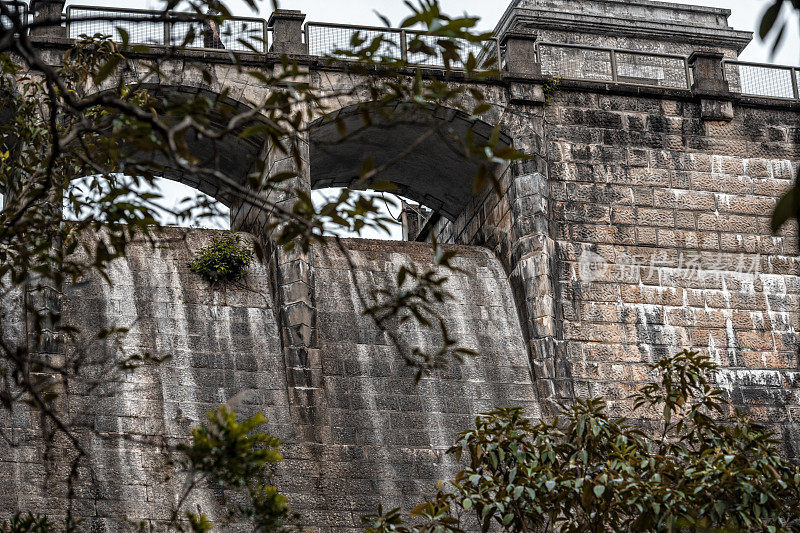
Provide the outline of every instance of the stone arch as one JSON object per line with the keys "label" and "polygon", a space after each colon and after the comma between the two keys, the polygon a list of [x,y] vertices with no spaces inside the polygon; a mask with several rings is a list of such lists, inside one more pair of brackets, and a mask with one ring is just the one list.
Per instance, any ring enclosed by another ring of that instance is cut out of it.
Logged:
{"label": "stone arch", "polygon": [[[471,130],[478,139],[488,139],[492,131],[492,126],[459,110],[442,107],[421,110],[412,106],[404,108],[399,104],[392,107],[383,107],[373,102],[351,104],[316,120],[309,125],[310,184],[312,189],[331,187],[354,187],[358,185],[361,168],[366,157],[372,157],[376,168],[386,167],[376,179],[390,182],[397,186],[397,193],[418,202],[451,221],[457,218],[473,196],[473,179],[479,163],[466,157],[457,140]],[[512,137],[501,133],[501,142],[510,146]],[[370,121],[365,121],[362,113],[367,106],[370,110]]]}
{"label": "stone arch", "polygon": [[[233,134],[213,140],[201,137],[196,131],[190,131],[186,138],[186,143],[190,153],[198,158],[202,166],[214,169],[222,173],[235,184],[245,189],[249,187],[246,177],[256,170],[255,163],[265,158],[268,150],[267,142],[262,136],[256,135],[241,138],[237,134],[260,120],[258,115],[234,129]],[[225,117],[237,113],[249,111],[253,107],[241,99],[234,99],[224,87],[198,86],[189,83],[185,85],[167,84],[153,82],[136,84],[162,101],[181,94],[203,95],[216,102],[216,112],[208,115],[209,125],[213,128],[222,127],[227,121]],[[148,153],[140,152],[139,157],[151,157],[156,164],[163,165],[162,178],[184,184],[214,199],[230,209],[231,224],[233,230],[234,220],[240,203],[232,193],[232,185],[211,177],[201,178],[186,175],[176,166],[170,164],[163,155],[157,152]],[[7,123],[10,119],[14,109],[4,106],[0,111],[0,124]],[[96,92],[101,93],[110,89],[102,86]]]}
{"label": "stone arch", "polygon": [[[254,122],[249,122],[236,129],[232,134],[215,140],[204,138],[195,131],[190,131],[186,137],[187,145],[190,153],[199,159],[201,165],[218,171],[237,184],[247,188],[247,176],[254,170],[254,162],[263,157],[266,147],[264,139],[258,136],[242,138],[236,135]],[[199,94],[207,96],[217,102],[217,111],[208,116],[209,124],[212,128],[221,128],[226,122],[225,116],[248,111],[251,107],[222,93],[207,89],[180,86],[151,84],[141,86],[160,99],[168,99],[174,95],[187,94]],[[153,153],[154,161],[164,165],[163,178],[188,185],[213,198],[228,207],[235,203],[231,193],[231,186],[220,180],[212,178],[200,178],[185,175],[180,169],[168,164],[160,154]]]}

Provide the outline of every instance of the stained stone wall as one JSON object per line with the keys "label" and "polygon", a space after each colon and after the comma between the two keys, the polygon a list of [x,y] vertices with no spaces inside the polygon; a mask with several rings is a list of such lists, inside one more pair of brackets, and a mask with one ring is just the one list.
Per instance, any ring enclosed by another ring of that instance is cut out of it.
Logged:
{"label": "stained stone wall", "polygon": [[[318,496],[331,511],[339,514],[344,522],[356,523],[364,510],[374,509],[379,499],[410,509],[422,494],[431,494],[437,482],[454,473],[454,463],[443,454],[457,432],[473,423],[475,414],[499,405],[521,405],[533,416],[538,416],[539,408],[513,298],[500,262],[486,249],[459,246],[455,264],[467,273],[452,275],[445,287],[456,296],[445,312],[448,328],[466,346],[481,351],[481,356],[413,384],[413,372],[398,357],[387,337],[376,329],[368,317],[363,316],[356,286],[366,295],[378,287],[391,288],[401,265],[429,268],[432,254],[428,244],[359,240],[347,240],[345,244],[357,268],[352,275],[345,255],[332,244],[315,254],[315,266],[318,324],[327,417],[331,431],[323,462],[314,465],[324,474],[318,482],[336,489]],[[438,347],[436,333],[417,327],[403,328],[406,339],[428,350]],[[287,472],[309,471],[293,462],[286,464]]]}
{"label": "stained stone wall", "polygon": [[[533,417],[540,414],[513,300],[500,263],[485,249],[460,248],[456,265],[466,272],[452,276],[446,286],[457,298],[447,306],[448,326],[470,348],[482,350],[483,356],[422,379],[418,385],[387,339],[362,312],[354,287],[359,286],[368,298],[374,288],[391,288],[400,265],[430,266],[431,252],[429,244],[344,241],[356,269],[352,274],[343,251],[332,244],[314,251],[319,327],[317,373],[322,394],[311,416],[295,408],[288,372],[295,371],[285,359],[271,294],[271,266],[252,265],[244,282],[213,288],[186,267],[195,251],[210,242],[211,230],[169,229],[151,246],[146,241],[135,243],[126,259],[116,262],[111,270],[111,285],[94,276],[68,287],[61,300],[65,323],[93,333],[110,325],[131,328],[117,343],[96,344],[85,338],[63,344],[63,356],[83,361],[85,381],[71,381],[63,391],[62,409],[71,421],[96,434],[83,433],[81,443],[88,455],[79,461],[72,509],[91,531],[124,531],[120,516],[157,523],[168,518],[181,490],[181,479],[167,463],[167,448],[185,439],[208,411],[224,403],[246,417],[261,411],[270,419],[266,429],[284,440],[285,461],[277,468],[277,483],[307,524],[321,531],[346,531],[359,524],[359,516],[376,510],[378,504],[413,506],[436,491],[436,482],[452,475],[457,466],[444,454],[459,430],[469,426],[476,414],[497,405],[523,405]],[[3,410],[2,427],[13,440],[0,454],[0,519],[19,509],[62,515],[68,507],[66,477],[75,454],[58,438],[48,450],[41,431],[50,429],[20,405],[11,416]],[[235,494],[204,486],[187,503],[217,521],[236,500]],[[166,361],[119,374],[113,365],[128,356],[147,353],[157,357],[170,356]],[[407,338],[427,350],[436,347],[434,333],[407,327]],[[312,433],[303,427],[311,421],[316,428]]]}
{"label": "stained stone wall", "polygon": [[[770,230],[770,217],[778,198],[793,184],[799,152],[800,118],[794,108],[773,101],[736,99],[732,121],[704,120],[700,101],[674,91],[655,89],[645,92],[607,89],[580,82],[565,82],[542,107],[543,154],[531,162],[510,168],[507,225],[512,244],[507,261],[530,347],[532,362],[542,398],[568,402],[577,397],[606,397],[615,413],[630,416],[632,404],[626,398],[649,378],[646,364],[687,347],[709,354],[722,368],[719,380],[733,406],[747,411],[756,419],[773,426],[791,456],[798,456],[798,325],[800,312],[796,225],[789,225],[777,236]],[[479,223],[465,226],[442,221],[435,228],[439,238],[484,245],[490,234],[485,231],[492,203],[485,201]],[[547,170],[538,173],[541,158]]]}
{"label": "stained stone wall", "polygon": [[[187,263],[193,252],[209,242],[210,232],[170,229],[152,246],[143,240],[134,244],[125,260],[116,261],[110,270],[111,285],[94,275],[67,287],[60,301],[64,323],[82,331],[74,341],[62,342],[62,356],[81,365],[80,374],[86,378],[59,386],[61,413],[79,428],[80,443],[87,455],[78,462],[71,505],[66,481],[75,456],[73,447],[59,438],[48,448],[46,436],[52,432],[51,424],[34,416],[22,405],[16,405],[13,415],[2,419],[3,431],[13,439],[3,450],[0,470],[4,484],[1,507],[3,519],[16,510],[44,512],[57,518],[71,508],[76,517],[85,519],[84,526],[93,531],[125,531],[121,519],[162,521],[169,519],[181,485],[168,463],[168,448],[185,439],[208,411],[225,402],[246,416],[262,410],[270,419],[270,429],[282,437],[291,435],[282,353],[272,308],[268,272],[263,266],[253,266],[244,284],[211,290],[201,278],[188,271]],[[205,487],[189,500],[191,508],[199,506],[218,516],[229,495]],[[131,356],[147,354],[166,360],[160,364],[147,364],[127,373],[119,371],[118,364]],[[101,329],[114,326],[131,329],[117,342],[99,342],[93,338]]]}
{"label": "stained stone wall", "polygon": [[675,98],[652,98],[566,90],[556,94],[546,108],[549,170],[550,232],[555,242],[557,258],[555,295],[557,316],[560,323],[556,366],[563,396],[607,396],[616,412],[629,415],[631,405],[624,398],[649,377],[645,365],[679,349],[692,348],[707,353],[724,368],[719,380],[734,406],[746,409],[755,419],[774,425],[792,457],[798,457],[798,424],[798,292],[797,228],[793,224],[776,236],[770,232],[770,217],[779,196],[792,185],[798,154],[798,118],[795,112],[740,101],[730,122],[702,121],[699,102]]}
{"label": "stained stone wall", "polygon": [[[223,402],[248,415],[260,410],[269,417],[268,430],[283,438],[286,460],[277,470],[278,483],[309,526],[325,531],[355,531],[360,515],[376,510],[378,502],[409,507],[435,491],[435,484],[457,468],[444,453],[457,431],[470,425],[476,413],[497,405],[522,404],[533,417],[553,415],[556,403],[603,395],[615,414],[631,414],[630,393],[650,379],[646,364],[687,347],[707,353],[723,368],[718,378],[732,403],[775,428],[790,457],[800,460],[800,373],[797,369],[800,277],[796,225],[772,236],[769,218],[779,196],[791,186],[800,152],[800,110],[798,103],[729,95],[711,54],[700,60],[692,88],[634,86],[564,79],[555,91],[523,60],[509,63],[524,70],[481,82],[450,75],[445,83],[483,89],[491,106],[485,122],[499,123],[505,140],[532,157],[500,170],[501,199],[488,186],[432,228],[441,241],[459,244],[458,272],[446,285],[456,298],[444,310],[451,332],[484,356],[424,379],[417,385],[386,337],[362,313],[361,295],[390,286],[402,264],[429,267],[430,244],[356,240],[319,246],[303,256],[277,253],[266,265],[253,266],[244,284],[211,288],[187,270],[186,260],[211,237],[207,230],[168,230],[153,247],[143,241],[112,269],[112,285],[91,277],[69,287],[57,303],[67,324],[95,329],[114,325],[132,328],[119,344],[92,345],[86,338],[63,343],[57,356],[84,362],[96,386],[86,381],[61,385],[63,412],[87,430],[74,488],[73,509],[93,531],[120,531],[119,514],[155,522],[168,518],[179,492],[179,479],[171,475],[164,450],[185,438],[207,410]],[[506,44],[533,59],[533,39],[686,54],[705,47],[733,59],[751,36],[728,27],[726,10],[635,0],[518,0],[507,10],[496,32],[523,31]],[[0,424],[10,437],[9,446],[0,446],[0,519],[18,509],[66,513],[69,488],[64,481],[75,453],[60,440],[46,448],[42,435],[51,429],[22,406],[0,413]],[[188,85],[217,94],[232,86],[231,97],[243,103],[263,97],[264,87],[245,84],[231,68],[227,54],[189,51],[164,63]],[[295,59],[310,67],[309,81],[332,94],[331,111],[350,109],[367,96],[354,90],[360,75],[301,54]],[[21,297],[0,302],[4,334],[26,342]],[[206,486],[191,500],[216,520],[235,496]],[[416,179],[410,187],[444,186],[427,152],[406,171]],[[171,358],[118,376],[111,363],[142,351]],[[327,162],[302,140],[307,171],[297,185],[309,189]],[[424,350],[436,348],[432,331],[405,325],[404,335]],[[241,211],[233,217],[234,227],[259,233],[262,221]],[[457,170],[447,174],[447,186],[471,191],[471,174]],[[214,64],[211,85],[197,78],[193,63]],[[280,169],[286,164],[266,147],[249,147]],[[259,68],[279,61],[271,55],[247,60]],[[193,185],[224,197],[213,183]],[[473,120],[468,127],[486,133],[486,124]],[[131,58],[133,78],[141,75],[141,65]],[[361,154],[365,144],[356,142],[348,153]],[[394,137],[402,144],[413,131]],[[665,71],[647,79],[668,79]],[[642,63],[645,70],[664,66]]]}

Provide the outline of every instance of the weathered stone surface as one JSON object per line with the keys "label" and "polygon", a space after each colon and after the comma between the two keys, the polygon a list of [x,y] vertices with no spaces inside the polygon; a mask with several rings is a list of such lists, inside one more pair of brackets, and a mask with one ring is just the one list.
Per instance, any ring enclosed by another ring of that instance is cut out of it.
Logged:
{"label": "weathered stone surface", "polygon": [[[469,425],[477,413],[499,405],[523,405],[532,416],[540,415],[513,298],[501,265],[487,249],[461,247],[455,264],[466,272],[453,274],[445,287],[456,296],[447,306],[448,327],[467,347],[481,351],[482,356],[424,378],[415,387],[413,372],[363,311],[354,290],[355,284],[368,296],[375,289],[392,287],[400,265],[409,264],[421,269],[431,267],[432,256],[429,244],[374,241],[343,241],[357,269],[351,273],[344,252],[333,243],[317,250],[315,286],[320,334],[318,345],[296,362],[284,359],[269,279],[271,266],[253,265],[243,283],[211,288],[185,264],[211,238],[212,231],[172,229],[165,232],[153,247],[143,241],[133,246],[126,260],[116,262],[111,271],[112,286],[94,276],[68,288],[61,300],[67,325],[131,327],[118,345],[102,345],[95,349],[116,361],[139,352],[171,357],[165,362],[122,374],[106,366],[99,388],[81,380],[69,386],[67,418],[96,433],[83,443],[91,455],[82,461],[73,510],[90,528],[119,527],[119,517],[166,521],[180,493],[180,477],[169,478],[162,438],[183,441],[209,410],[224,403],[246,417],[261,411],[269,418],[267,430],[283,439],[285,460],[278,469],[278,485],[310,526],[329,531],[358,525],[360,515],[375,511],[379,503],[410,506],[435,493],[437,481],[448,479],[458,467],[444,454],[459,430]],[[17,509],[42,510],[45,503],[56,516],[67,510],[66,487],[55,490],[47,480],[63,483],[70,464],[57,459],[43,464],[44,443],[36,417],[20,407],[13,418],[2,418],[3,429],[18,441],[0,457],[0,472],[8,482],[3,489],[2,517]],[[203,487],[193,499],[212,520],[222,518],[231,496]],[[405,326],[404,334],[424,351],[434,349],[438,340],[434,332]],[[306,376],[292,377],[303,368],[315,368],[313,383]],[[314,400],[297,397],[300,388]],[[88,367],[89,375],[97,376],[98,367]]]}
{"label": "weathered stone surface", "polygon": [[[68,416],[98,433],[86,439],[91,455],[80,468],[72,510],[96,530],[117,530],[119,513],[153,521],[167,519],[179,488],[164,477],[164,457],[156,447],[185,439],[206,410],[225,402],[247,415],[260,410],[270,416],[269,430],[283,438],[286,460],[278,470],[278,484],[309,524],[323,531],[350,531],[379,504],[412,506],[457,468],[443,453],[458,430],[470,425],[476,413],[497,405],[522,404],[532,416],[551,416],[557,403],[603,394],[615,414],[632,414],[627,396],[650,378],[646,364],[686,347],[708,353],[722,368],[717,380],[732,404],[773,427],[791,458],[800,460],[798,345],[800,270],[796,224],[772,236],[769,218],[779,197],[791,187],[800,154],[800,119],[796,103],[731,97],[719,75],[720,59],[734,59],[750,36],[727,26],[727,10],[635,0],[570,3],[560,0],[520,0],[501,22],[498,32],[513,29],[524,56],[504,78],[476,82],[454,75],[445,80],[453,87],[481,88],[491,109],[479,120],[451,110],[435,110],[453,131],[488,139],[491,123],[499,123],[503,141],[531,157],[497,169],[497,183],[473,194],[474,165],[455,164],[450,141],[434,138],[392,167],[391,178],[408,194],[442,215],[428,230],[442,242],[463,245],[447,288],[456,296],[444,312],[451,332],[484,355],[422,380],[418,386],[387,338],[362,312],[360,296],[390,286],[401,265],[431,266],[429,244],[352,241],[315,247],[307,254],[272,251],[268,265],[253,267],[245,284],[214,291],[186,270],[186,260],[210,238],[206,231],[169,230],[154,249],[141,242],[113,270],[111,287],[94,278],[70,287],[59,301],[66,322],[96,329],[113,324],[133,327],[121,344],[100,350],[115,357],[140,351],[174,356],[160,366],[148,366],[92,389],[85,383],[69,384]],[[18,408],[0,418],[13,444],[0,452],[0,516],[21,508],[67,512],[63,473],[70,457],[64,442],[45,461],[40,422],[29,410]],[[298,142],[304,167],[291,186],[300,189],[352,184],[365,153],[386,157],[404,150],[421,131],[409,126],[365,133],[324,152],[336,136],[330,122],[318,120]],[[551,84],[537,76],[530,45],[534,36],[541,42],[554,41],[685,55],[704,48],[708,61],[694,69],[695,87],[687,87],[683,61],[617,54],[619,83],[614,85],[604,51],[561,52],[585,79]],[[265,97],[267,89],[234,69],[225,55],[182,53],[162,61],[166,79],[179,78],[183,88],[221,94],[245,106]],[[305,79],[329,94],[327,109],[357,128],[355,109],[370,97],[359,90],[360,74],[298,56]],[[264,158],[270,172],[297,170],[294,160],[269,145],[226,145],[222,159],[233,179],[245,184],[242,152]],[[7,342],[25,342],[24,293],[10,293],[0,304]],[[233,204],[232,226],[262,240],[268,216]],[[230,495],[204,487],[193,502],[215,517],[230,501]],[[405,325],[402,334],[423,349],[433,349],[436,338],[429,329]],[[179,174],[167,174],[226,201],[225,188],[216,182],[193,183]],[[298,46],[298,15],[288,14],[280,39]],[[148,76],[139,62],[130,59],[125,75],[134,83]],[[293,195],[271,190],[255,192],[290,208]],[[274,56],[246,59],[256,68],[271,68]],[[637,78],[664,81],[662,87],[635,86]],[[76,347],[49,343],[46,351],[67,353]],[[212,72],[210,83],[199,75],[198,61]],[[465,108],[477,103],[465,94]]]}

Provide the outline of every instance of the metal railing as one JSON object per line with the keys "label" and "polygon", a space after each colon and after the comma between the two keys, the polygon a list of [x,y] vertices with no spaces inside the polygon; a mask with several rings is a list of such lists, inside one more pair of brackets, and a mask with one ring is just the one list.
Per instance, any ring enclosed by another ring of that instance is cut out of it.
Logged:
{"label": "metal railing", "polygon": [[[271,29],[263,18],[236,17],[223,21],[220,28],[214,28],[203,17],[192,13],[161,11],[72,5],[67,8],[66,19],[67,32],[70,38],[100,34],[109,35],[116,41],[122,41],[121,29],[127,33],[131,44],[181,46],[204,49],[225,49],[240,52],[267,53]],[[537,42],[535,47],[542,74],[567,79],[599,81],[612,83],[685,89],[691,88],[692,75],[687,56],[563,43]],[[309,54],[317,56],[336,56],[347,61],[347,55],[336,52],[351,49],[356,35],[367,45],[379,36],[383,39],[373,59],[388,58],[424,67],[445,68],[445,63],[438,42],[439,38],[418,31],[380,27],[311,22],[305,24],[304,33]],[[800,68],[794,67],[724,60],[723,72],[731,90],[743,95],[800,100]],[[495,69],[504,67],[504,54],[496,37],[479,43],[456,39],[462,61],[449,65],[455,69],[464,69],[463,61],[471,54],[476,58],[479,69]],[[0,0],[3,4],[20,12],[25,20],[30,19],[27,3],[19,1]],[[439,53],[435,56],[411,51],[412,44],[417,38]],[[6,29],[9,25],[8,17],[0,17],[0,25]],[[214,29],[219,37],[214,39]]]}
{"label": "metal railing", "polygon": [[[9,11],[14,16],[18,16],[22,22],[28,22],[28,7],[26,3],[17,1],[3,1],[2,3]],[[6,29],[11,27],[12,25],[11,19],[4,15],[0,15],[0,27]]]}
{"label": "metal railing", "polygon": [[691,88],[691,76],[687,56],[572,44],[541,42],[536,44],[537,55],[544,75],[568,79],[599,81],[615,83],[686,89]]}
{"label": "metal railing", "polygon": [[[367,46],[380,36],[382,41],[373,56],[376,60],[383,59],[402,61],[413,65],[431,67],[445,67],[445,61],[441,54],[442,50],[437,43],[442,38],[417,31],[373,26],[360,26],[330,23],[308,22],[305,26],[305,37],[310,55],[323,56],[333,56],[347,61],[347,55],[336,52],[353,49],[354,38],[358,37]],[[481,43],[472,42],[465,39],[454,39],[459,48],[460,61],[451,64],[451,68],[461,69],[465,67],[464,62],[471,54],[476,58],[478,68],[500,69],[501,53],[498,39],[492,38]],[[429,47],[437,51],[436,57],[420,51],[411,51],[411,45],[417,38]]]}
{"label": "metal railing", "polygon": [[734,61],[723,61],[723,74],[732,92],[736,92],[748,96],[756,96],[786,99],[800,99],[800,94],[798,90],[798,85],[800,70],[795,67],[744,62]]}
{"label": "metal railing", "polygon": [[[264,19],[240,17],[233,17],[222,22],[219,28],[213,28],[208,21],[193,13],[144,10],[71,5],[67,9],[66,21],[69,38],[78,38],[82,35],[92,36],[97,34],[110,35],[113,40],[122,41],[121,28],[128,34],[129,42],[133,44],[179,46],[184,45],[190,48],[208,48],[261,53],[268,51],[268,28]],[[214,35],[214,29],[219,37],[218,41]]]}

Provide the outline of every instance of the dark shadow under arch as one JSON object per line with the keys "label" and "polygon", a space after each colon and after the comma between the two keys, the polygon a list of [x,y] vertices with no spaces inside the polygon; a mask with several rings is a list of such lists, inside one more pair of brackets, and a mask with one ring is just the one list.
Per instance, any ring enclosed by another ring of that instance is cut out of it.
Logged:
{"label": "dark shadow under arch", "polygon": [[[263,157],[266,151],[264,137],[257,135],[242,138],[238,134],[253,124],[258,122],[259,118],[252,118],[238,126],[233,132],[218,139],[203,138],[196,130],[189,130],[185,139],[189,153],[198,160],[201,166],[219,171],[235,183],[246,188],[248,175],[254,171],[254,162]],[[208,125],[212,130],[221,128],[227,123],[230,116],[252,110],[249,106],[224,95],[209,90],[169,85],[144,84],[140,87],[146,90],[158,101],[158,106],[168,109],[178,96],[189,94],[202,96],[215,103],[213,112],[207,115]],[[230,186],[223,181],[212,177],[202,177],[186,175],[180,168],[171,164],[164,155],[158,152],[137,151],[132,153],[133,157],[145,161],[149,160],[160,166],[161,177],[187,185],[213,198],[229,208],[235,203]],[[11,120],[13,109],[5,106],[0,111],[0,124],[6,124]]]}
{"label": "dark shadow under arch", "polygon": [[[463,138],[470,129],[478,139],[488,139],[493,131],[491,126],[460,111],[443,107],[427,109],[395,107],[388,109],[371,104],[355,104],[315,121],[309,129],[311,189],[331,187],[356,187],[365,157],[372,157],[375,167],[390,165],[375,179],[391,182],[397,186],[395,193],[420,203],[452,221],[458,217],[472,197],[474,176],[479,166],[478,162],[466,156],[457,139]],[[369,125],[365,125],[363,112],[366,105],[371,110]],[[511,145],[509,136],[501,134],[501,144]]]}
{"label": "dark shadow under arch", "polygon": [[[265,149],[265,141],[263,137],[256,135],[243,138],[238,135],[259,119],[255,118],[236,128],[233,132],[218,139],[203,138],[194,131],[190,131],[185,138],[190,153],[199,160],[200,165],[220,172],[239,185],[246,187],[247,177],[254,169],[254,162],[263,156]],[[250,106],[208,90],[176,86],[151,85],[143,87],[164,104],[168,104],[171,98],[185,94],[201,95],[216,102],[215,111],[207,116],[210,129],[221,129],[227,122],[229,116],[251,110]],[[163,178],[189,185],[229,207],[234,203],[229,186],[220,180],[207,177],[188,176],[179,169],[168,165],[161,154],[152,154],[156,162],[164,165]]]}

